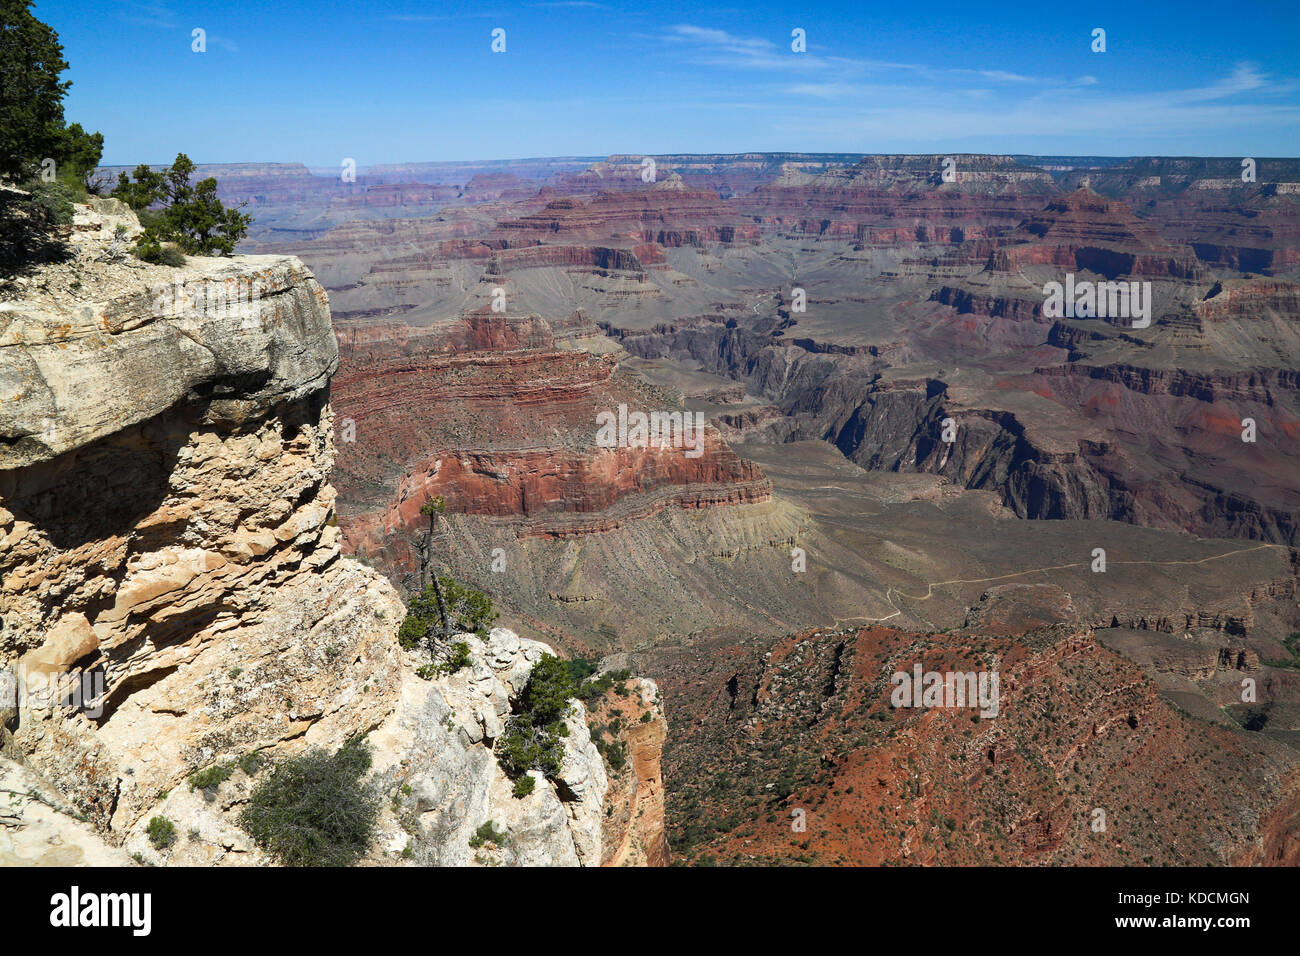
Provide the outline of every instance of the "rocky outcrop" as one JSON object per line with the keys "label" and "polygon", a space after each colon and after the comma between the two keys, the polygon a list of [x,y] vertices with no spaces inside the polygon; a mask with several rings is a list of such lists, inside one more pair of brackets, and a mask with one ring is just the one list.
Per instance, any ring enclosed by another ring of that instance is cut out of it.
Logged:
{"label": "rocky outcrop", "polygon": [[61,794],[29,769],[7,758],[0,757],[0,867],[42,866],[46,867],[93,866],[97,867],[130,865],[131,861],[126,851],[109,845],[82,815],[67,805]]}
{"label": "rocky outcrop", "polygon": [[1078,170],[1066,173],[1061,182],[1069,188],[1086,178],[1098,192],[1128,200],[1170,240],[1191,246],[1199,260],[1208,265],[1245,272],[1278,273],[1300,266],[1300,166],[1294,158],[1260,158],[1255,164],[1253,181],[1244,183],[1242,158],[1138,157],[1097,170]]}
{"label": "rocky outcrop", "polygon": [[1242,320],[1261,319],[1272,315],[1289,316],[1300,315],[1300,283],[1257,279],[1231,279],[1225,282],[1216,282],[1194,306],[1197,315],[1211,321],[1229,319]]}
{"label": "rocky outcrop", "polygon": [[[452,674],[426,679],[415,672],[428,658],[420,651],[403,652],[397,680],[387,685],[371,685],[366,695],[376,697],[382,709],[367,737],[374,751],[369,784],[382,802],[377,835],[362,865],[449,866],[595,866],[606,854],[606,842],[625,836],[610,818],[627,815],[635,795],[611,791],[604,761],[593,742],[582,702],[572,701],[561,769],[552,780],[534,771],[534,791],[523,797],[513,796],[513,783],[501,768],[493,750],[535,665],[552,648],[496,627],[484,639],[469,633],[453,636],[468,646],[469,663]],[[170,790],[150,812],[173,821],[179,831],[192,835],[162,852],[151,845],[142,822],[127,834],[125,848],[150,863],[177,865],[261,865],[271,862],[236,822],[257,779],[238,769],[227,779],[200,791],[185,783]],[[488,823],[504,838],[486,842],[475,839],[478,829]]]}
{"label": "rocky outcrop", "polygon": [[596,705],[592,715],[604,721],[625,755],[622,771],[611,773],[609,790],[606,799],[605,841],[602,856],[602,866],[663,866],[668,864],[668,847],[665,830],[665,795],[662,771],[662,753],[667,734],[667,726],[657,685],[649,679],[635,677],[619,691],[612,691]]}
{"label": "rocky outcrop", "polygon": [[[331,484],[335,425],[328,384],[338,360],[326,297],[309,271],[293,258],[191,259],[178,270],[123,259],[103,216],[130,214],[111,207],[83,214],[87,228],[71,262],[35,274],[28,295],[0,303],[0,375],[8,398],[0,407],[0,738],[4,778],[26,795],[0,823],[0,856],[24,862],[113,862],[119,845],[153,863],[269,863],[234,822],[254,783],[252,763],[208,794],[186,784],[193,772],[256,754],[263,763],[372,732],[377,750],[372,784],[416,795],[410,807],[386,809],[386,837],[373,862],[472,863],[468,836],[491,815],[512,837],[490,862],[597,865],[600,861],[607,778],[576,701],[562,771],[524,800],[514,800],[491,748],[531,668],[549,648],[498,629],[485,642],[468,635],[472,666],[433,683],[414,675],[420,662],[395,640],[405,609],[394,587],[376,571],[342,556]],[[154,849],[144,830],[153,816],[165,816],[188,836],[167,850]],[[70,826],[58,852],[37,845],[66,817]],[[405,858],[386,851],[408,823],[413,844]],[[503,332],[479,328],[484,342]]]}
{"label": "rocky outcrop", "polygon": [[[1193,719],[1171,706],[1137,665],[1101,645],[1086,628],[1056,622],[1061,594],[1025,608],[1018,626],[999,611],[977,626],[943,633],[902,632],[884,628],[806,633],[753,647],[716,649],[688,670],[668,655],[646,654],[641,663],[663,673],[661,685],[693,717],[676,732],[664,762],[675,784],[670,819],[675,854],[690,861],[764,865],[804,863],[827,865],[1169,865],[1288,864],[1296,859],[1295,816],[1300,764],[1293,749],[1268,737]],[[998,673],[997,714],[980,717],[979,706],[894,706],[895,674]]]}
{"label": "rocky outcrop", "polygon": [[993,255],[993,267],[1000,271],[1014,271],[1033,265],[1049,265],[1064,270],[1087,270],[1112,278],[1122,275],[1147,277],[1194,278],[1199,275],[1199,269],[1190,248],[1170,246],[1150,223],[1138,219],[1126,203],[1106,198],[1085,186],[1051,201],[1041,210],[1026,219],[1006,238],[1011,245]]}
{"label": "rocky outcrop", "polygon": [[[372,571],[339,559],[339,534],[327,477],[334,456],[327,386],[338,360],[325,295],[301,264],[287,257],[229,260],[191,259],[179,270],[112,258],[104,243],[83,245],[74,265],[49,269],[38,293],[0,304],[6,333],[0,351],[0,377],[14,385],[15,398],[0,409],[4,453],[0,475],[0,654],[18,689],[7,715],[4,749],[43,774],[82,813],[110,834],[126,833],[185,775],[224,752],[339,741],[383,716],[382,695],[363,696],[361,686],[395,686],[400,667],[392,632],[403,608],[391,586]],[[76,708],[64,706],[67,681],[81,682]],[[41,700],[32,689],[57,688],[60,697]]]}
{"label": "rocky outcrop", "polygon": [[[863,157],[857,164],[834,168],[816,174],[788,167],[780,177],[735,200],[735,206],[779,233],[852,241],[861,245],[959,244],[971,240],[987,239],[1008,231],[1058,189],[1045,171],[1022,165],[1009,157],[960,154],[949,157],[934,155],[879,155]],[[952,168],[951,179],[944,179],[947,168]]]}
{"label": "rocky outcrop", "polygon": [[[514,797],[511,784],[492,752],[492,745],[505,729],[513,701],[523,689],[533,668],[551,649],[543,644],[518,638],[513,632],[496,627],[484,642],[470,634],[457,637],[470,645],[471,664],[448,677],[430,683],[408,677],[394,716],[375,733],[377,779],[382,790],[395,794],[390,811],[409,840],[393,832],[390,846],[422,865],[599,865],[602,851],[602,823],[608,782],[603,761],[591,739],[582,703],[573,700],[560,773],[550,781],[534,770],[535,787],[531,795]],[[500,845],[475,848],[469,843],[478,827],[490,820],[508,836]]]}
{"label": "rocky outcrop", "polygon": [[595,240],[611,237],[623,237],[667,247],[687,245],[697,246],[707,242],[734,243],[755,241],[758,237],[758,228],[743,219],[714,193],[687,187],[680,176],[675,173],[647,187],[600,193],[588,202],[575,197],[555,199],[539,212],[499,223],[499,232],[513,244],[529,239],[554,241]]}

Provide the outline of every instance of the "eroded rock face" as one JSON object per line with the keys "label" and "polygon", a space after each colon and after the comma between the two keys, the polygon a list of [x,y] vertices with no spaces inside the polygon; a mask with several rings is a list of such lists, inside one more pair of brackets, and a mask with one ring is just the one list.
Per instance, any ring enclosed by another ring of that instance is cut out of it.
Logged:
{"label": "eroded rock face", "polygon": [[0,303],[0,391],[7,399],[0,406],[0,468],[9,470],[52,458],[152,418],[183,403],[205,400],[200,416],[209,423],[242,424],[264,418],[277,407],[323,391],[338,362],[325,293],[301,263],[287,256],[258,256],[236,260],[192,259],[181,269],[124,264],[106,272],[90,272],[72,296],[53,294]]}
{"label": "eroded rock face", "polygon": [[42,774],[82,813],[112,836],[134,827],[166,790],[211,761],[255,749],[337,742],[379,723],[391,711],[401,665],[393,634],[403,608],[390,584],[374,572],[340,559],[329,473],[334,458],[327,384],[338,360],[325,296],[306,268],[293,258],[193,259],[177,270],[114,257],[118,229],[103,227],[130,214],[118,208],[82,213],[76,259],[38,275],[32,295],[0,304],[0,378],[14,386],[0,412],[0,641],[0,660],[9,676],[4,748]]}
{"label": "eroded rock face", "polygon": [[[433,495],[445,496],[450,513],[514,518],[529,536],[564,538],[599,533],[668,509],[695,510],[767,502],[772,486],[758,467],[734,454],[713,428],[701,429],[699,449],[688,454],[681,447],[601,448],[595,444],[597,412],[625,406],[651,411],[677,408],[674,401],[619,370],[615,355],[572,347],[573,340],[595,331],[578,316],[557,330],[540,317],[473,313],[431,330],[386,323],[339,328],[347,366],[334,386],[340,421],[346,423],[339,465],[342,523],[349,552],[364,554],[395,574],[415,567],[409,538],[426,524],[418,509]],[[428,414],[410,416],[410,407],[424,408]]]}
{"label": "eroded rock face", "polygon": [[[922,865],[1170,865],[1287,864],[1296,860],[1295,817],[1300,776],[1295,751],[1277,741],[1191,718],[1168,703],[1140,667],[1098,643],[1092,630],[1063,622],[1039,626],[1035,609],[1018,620],[998,612],[993,601],[983,619],[1004,633],[994,636],[981,629],[927,634],[879,628],[798,635],[742,654],[730,647],[712,659],[710,679],[684,681],[668,660],[664,682],[672,699],[699,715],[679,732],[665,762],[684,781],[671,807],[675,852],[694,859],[765,865],[789,863],[880,865],[906,862]],[[977,706],[894,707],[892,676],[916,668],[942,673],[999,672],[998,715],[985,720]],[[1059,613],[1061,592],[1052,587],[1035,602],[1047,617]],[[1105,812],[1105,828],[1095,828],[1098,808]]]}
{"label": "eroded rock face", "polygon": [[[601,859],[603,810],[608,783],[603,760],[591,740],[582,703],[576,701],[566,724],[570,734],[563,739],[565,754],[558,777],[552,781],[533,770],[534,791],[525,797],[513,797],[513,783],[500,767],[492,750],[510,718],[512,700],[524,689],[533,668],[551,649],[543,643],[523,639],[503,628],[493,628],[485,642],[470,634],[456,637],[469,645],[473,663],[454,674],[431,682],[411,676],[403,684],[400,703],[392,718],[372,736],[376,747],[376,778],[381,789],[394,795],[380,843],[420,865],[598,865]],[[489,821],[507,837],[501,844],[470,845],[478,828]]]}
{"label": "eroded rock face", "polygon": [[596,725],[610,729],[625,749],[625,762],[620,771],[612,774],[606,801],[605,843],[602,856],[602,866],[666,866],[668,861],[668,847],[664,824],[664,785],[662,773],[662,753],[667,734],[667,725],[658,688],[654,681],[644,678],[631,678],[620,690],[613,690],[597,703],[592,714],[604,723]]}
{"label": "eroded rock face", "polygon": [[[518,799],[493,750],[534,667],[551,648],[519,637],[507,629],[494,628],[485,640],[468,633],[453,637],[469,646],[470,664],[454,673],[427,680],[415,674],[427,658],[422,651],[397,652],[398,664],[390,679],[352,688],[348,695],[355,731],[368,731],[374,761],[368,782],[381,804],[379,829],[363,865],[457,866],[484,865],[564,866],[597,865],[602,856],[608,783],[603,760],[592,742],[581,702],[573,701],[561,771],[553,781],[534,771],[534,792]],[[126,848],[151,863],[179,865],[262,865],[273,862],[238,825],[238,818],[258,779],[236,768],[229,778],[203,792],[183,783],[170,790],[150,812],[172,820],[181,834],[191,834],[163,853],[150,844],[145,816],[128,829]],[[322,722],[308,729],[307,742],[333,750],[339,743]],[[505,837],[500,843],[471,844],[479,827],[488,822]],[[351,663],[355,650],[327,651],[328,658]]]}
{"label": "eroded rock face", "polygon": [[29,866],[121,866],[130,862],[126,852],[107,844],[90,824],[80,819],[65,804],[61,795],[30,770],[8,759],[0,757],[0,829],[0,867]]}

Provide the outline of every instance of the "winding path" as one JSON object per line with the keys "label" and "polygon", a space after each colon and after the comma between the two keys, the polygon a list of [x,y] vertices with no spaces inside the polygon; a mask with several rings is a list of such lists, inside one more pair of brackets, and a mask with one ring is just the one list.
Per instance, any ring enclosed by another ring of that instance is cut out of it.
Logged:
{"label": "winding path", "polygon": [[[875,618],[859,617],[836,619],[834,627],[846,622],[859,621],[867,623],[879,623],[901,615],[902,611],[891,597],[896,593],[906,600],[919,602],[932,598],[935,588],[953,584],[987,583],[1036,573],[1085,567],[1089,566],[1091,562],[1084,561],[1067,564],[1034,568],[991,577],[972,579],[955,579],[928,583],[924,595],[911,595],[891,585],[886,591],[885,600],[893,610],[891,614]],[[1195,560],[1172,560],[1164,561],[1148,560],[1116,561],[1108,563],[1115,566],[1128,566],[1139,565],[1156,566],[1199,565],[1236,555],[1249,553],[1270,548],[1279,548],[1283,545],[1269,543],[1236,550]]]}

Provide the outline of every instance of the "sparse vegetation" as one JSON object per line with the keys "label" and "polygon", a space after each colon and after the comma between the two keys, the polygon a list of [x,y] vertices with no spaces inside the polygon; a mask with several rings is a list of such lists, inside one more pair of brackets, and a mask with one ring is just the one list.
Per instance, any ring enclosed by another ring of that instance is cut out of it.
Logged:
{"label": "sparse vegetation", "polygon": [[191,774],[188,779],[192,791],[202,791],[215,790],[233,774],[235,767],[234,762],[223,762],[211,765]]}
{"label": "sparse vegetation", "polygon": [[623,669],[616,671],[609,671],[597,678],[585,681],[577,691],[576,696],[586,704],[590,704],[594,701],[603,696],[613,688],[621,689],[621,685],[632,676],[631,671],[627,669]]}
{"label": "sparse vegetation", "polygon": [[[184,153],[178,153],[172,166],[156,171],[145,165],[137,166],[131,177],[122,172],[111,195],[124,201],[137,212],[145,231],[137,241],[135,254],[144,261],[173,265],[178,253],[193,255],[230,255],[251,224],[251,216],[226,208],[216,196],[217,180],[211,177],[192,183],[195,165]],[[174,244],[174,253],[167,253],[169,243]]]}
{"label": "sparse vegetation", "polygon": [[371,841],[378,814],[378,797],[360,781],[371,765],[371,749],[363,737],[352,737],[334,755],[317,748],[278,764],[255,789],[239,821],[259,845],[287,866],[347,866],[353,864],[365,853]]}
{"label": "sparse vegetation", "polygon": [[176,828],[174,823],[166,817],[156,816],[150,820],[146,830],[147,835],[152,845],[160,851],[168,848],[176,842]]}
{"label": "sparse vegetation", "polygon": [[1284,647],[1290,656],[1286,659],[1266,660],[1260,662],[1266,665],[1274,667],[1294,669],[1300,669],[1300,632],[1292,632],[1282,642]]}
{"label": "sparse vegetation", "polygon": [[569,701],[577,692],[566,663],[553,655],[544,655],[534,668],[519,699],[518,707],[507,723],[505,731],[497,743],[498,758],[507,775],[517,780],[531,770],[539,770],[549,778],[558,773],[563,756],[563,738],[569,734],[564,721],[573,708]]}
{"label": "sparse vegetation", "polygon": [[[486,637],[488,626],[499,617],[494,611],[491,599],[479,591],[460,585],[447,575],[440,578],[441,591],[446,604],[450,630],[454,632],[471,633]],[[431,583],[419,594],[411,598],[407,615],[399,629],[399,641],[404,648],[413,648],[424,644],[432,648],[436,642],[441,623],[437,593]],[[468,662],[468,649],[466,645],[464,662]]]}
{"label": "sparse vegetation", "polygon": [[506,832],[497,829],[494,822],[489,819],[479,826],[474,835],[468,841],[471,848],[478,849],[489,843],[498,846],[504,845],[507,836]]}

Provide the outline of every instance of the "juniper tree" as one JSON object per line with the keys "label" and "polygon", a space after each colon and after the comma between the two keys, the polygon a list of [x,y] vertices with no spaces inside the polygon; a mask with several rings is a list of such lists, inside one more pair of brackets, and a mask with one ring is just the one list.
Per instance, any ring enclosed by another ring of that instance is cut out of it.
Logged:
{"label": "juniper tree", "polygon": [[227,209],[216,196],[217,180],[210,177],[193,183],[195,164],[183,153],[179,153],[171,166],[162,170],[154,170],[145,165],[138,166],[130,177],[122,172],[111,195],[124,201],[138,212],[145,231],[138,242],[137,254],[149,261],[158,261],[155,251],[163,242],[174,242],[188,255],[229,255],[246,233],[252,217],[235,209]]}
{"label": "juniper tree", "polygon": [[19,180],[29,177],[46,157],[52,157],[62,143],[64,126],[63,99],[71,83],[59,78],[68,65],[56,32],[31,14],[31,0],[0,0],[0,175]]}

